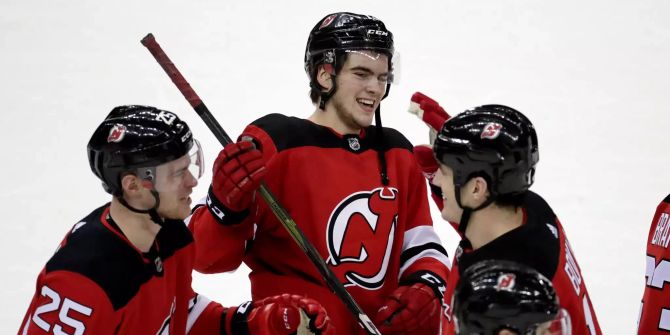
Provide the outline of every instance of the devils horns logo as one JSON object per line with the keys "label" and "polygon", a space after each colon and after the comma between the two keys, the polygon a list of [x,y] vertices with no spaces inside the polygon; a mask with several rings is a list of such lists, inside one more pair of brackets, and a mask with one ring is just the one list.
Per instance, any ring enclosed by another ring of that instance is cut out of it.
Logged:
{"label": "devils horns logo", "polygon": [[345,287],[354,285],[372,290],[380,288],[384,283],[393,245],[398,216],[397,211],[397,196],[398,190],[394,188],[377,188],[371,191],[354,193],[346,198],[336,207],[328,221],[327,238],[329,256],[327,261]]}
{"label": "devils horns logo", "polygon": [[336,14],[331,14],[333,15],[330,15],[324,19],[318,29],[321,29],[330,25],[334,20],[337,16]]}
{"label": "devils horns logo", "polygon": [[480,137],[483,139],[493,139],[497,138],[500,134],[500,133],[502,126],[501,124],[493,122],[491,122],[486,125],[482,131]]}
{"label": "devils horns logo", "polygon": [[114,142],[117,143],[122,141],[124,137],[126,132],[126,128],[125,126],[120,124],[117,124],[113,127],[112,127],[109,133],[107,140],[108,143]]}
{"label": "devils horns logo", "polygon": [[498,290],[504,290],[509,291],[513,290],[516,284],[516,278],[515,274],[511,273],[504,273],[499,276],[497,280],[497,283],[495,287]]}

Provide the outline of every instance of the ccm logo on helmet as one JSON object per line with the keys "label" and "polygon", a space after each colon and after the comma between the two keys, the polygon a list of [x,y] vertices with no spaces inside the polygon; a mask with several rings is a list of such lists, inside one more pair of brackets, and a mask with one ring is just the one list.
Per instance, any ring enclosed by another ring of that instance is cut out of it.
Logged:
{"label": "ccm logo on helmet", "polygon": [[380,30],[370,29],[367,32],[368,35],[375,35],[384,36],[388,36],[388,32]]}
{"label": "ccm logo on helmet", "polygon": [[485,138],[489,139],[493,139],[497,138],[500,134],[501,129],[502,125],[498,123],[491,122],[486,125],[482,131],[481,135],[479,136],[483,139]]}
{"label": "ccm logo on helmet", "polygon": [[108,144],[109,143],[113,142],[117,143],[123,140],[124,137],[127,129],[124,125],[118,124],[111,129],[107,139]]}

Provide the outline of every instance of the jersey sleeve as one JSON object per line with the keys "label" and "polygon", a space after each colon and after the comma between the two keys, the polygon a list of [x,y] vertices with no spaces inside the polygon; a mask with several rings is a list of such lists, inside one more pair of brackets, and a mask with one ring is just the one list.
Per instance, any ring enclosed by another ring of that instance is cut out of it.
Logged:
{"label": "jersey sleeve", "polygon": [[407,163],[409,168],[408,191],[404,208],[401,209],[406,222],[401,257],[399,276],[401,280],[417,272],[429,271],[440,277],[446,282],[451,264],[447,253],[434,229],[430,214],[425,182],[418,165],[411,154]]}
{"label": "jersey sleeve", "polygon": [[[583,334],[598,335],[602,334],[596,315],[585,285],[581,271],[567,239],[561,227],[560,229],[560,241],[561,245],[558,266],[553,280],[553,284],[560,301],[561,307],[567,311],[570,317],[572,329],[572,334]],[[560,223],[557,223],[560,228]]]}
{"label": "jersey sleeve", "polygon": [[[204,273],[216,273],[232,271],[239,267],[244,257],[247,242],[253,238],[254,227],[250,218],[238,224],[226,226],[219,223],[212,215],[205,205],[199,205],[194,211],[190,217],[186,220],[195,240],[195,254],[194,269],[199,272]],[[204,204],[204,200],[200,202]]]}
{"label": "jersey sleeve", "polygon": [[670,252],[668,248],[670,241],[670,194],[657,206],[656,211],[651,223],[648,238],[646,254],[645,287],[641,303],[638,327],[638,334],[670,333],[670,289],[666,285],[670,280]]}
{"label": "jersey sleeve", "polygon": [[186,331],[186,335],[200,335],[225,334],[220,328],[222,325],[222,317],[225,317],[225,313],[227,309],[220,304],[210,300],[203,295],[195,294],[189,303]]}
{"label": "jersey sleeve", "polygon": [[114,334],[117,322],[112,305],[102,288],[84,276],[69,271],[57,271],[46,274],[43,270],[38,279],[35,294],[18,333],[20,335],[57,334],[94,334],[98,335]]}

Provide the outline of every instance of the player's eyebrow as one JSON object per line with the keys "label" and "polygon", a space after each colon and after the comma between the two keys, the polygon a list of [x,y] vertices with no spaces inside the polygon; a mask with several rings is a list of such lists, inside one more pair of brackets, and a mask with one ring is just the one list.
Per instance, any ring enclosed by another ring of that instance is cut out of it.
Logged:
{"label": "player's eyebrow", "polygon": [[[375,72],[369,68],[362,66],[359,65],[351,68],[350,71],[361,71],[365,72],[369,74],[375,74]],[[386,72],[379,73],[379,75],[383,75],[388,74],[388,71],[384,71]]]}

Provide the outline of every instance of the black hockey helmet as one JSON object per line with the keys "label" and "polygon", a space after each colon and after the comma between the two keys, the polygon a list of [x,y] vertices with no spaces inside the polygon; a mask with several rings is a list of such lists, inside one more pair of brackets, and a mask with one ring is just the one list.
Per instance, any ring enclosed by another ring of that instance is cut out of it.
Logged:
{"label": "black hockey helmet", "polygon": [[535,129],[529,119],[517,110],[503,105],[484,105],[458,114],[445,122],[434,143],[433,149],[438,161],[450,167],[454,173],[454,184],[458,189],[474,176],[484,176],[490,184],[490,191],[493,198],[502,195],[510,195],[523,193],[533,184],[534,180],[535,167],[539,159],[538,141]]}
{"label": "black hockey helmet", "polygon": [[570,332],[570,322],[568,314],[561,310],[557,296],[550,280],[532,268],[512,261],[496,260],[486,260],[477,263],[466,269],[463,275],[459,280],[455,290],[452,304],[454,313],[455,321],[459,334],[496,334],[501,330],[506,329],[514,331],[519,334],[534,334],[539,329],[551,334],[565,334]]}
{"label": "black hockey helmet", "polygon": [[[340,12],[327,15],[312,28],[306,46],[304,61],[304,68],[310,79],[310,88],[321,95],[322,107],[326,100],[334,93],[335,87],[329,92],[322,93],[321,88],[316,79],[318,65],[325,64],[331,64],[337,69],[336,63],[337,59],[348,51],[359,50],[370,50],[387,55],[389,63],[389,70],[392,70],[392,58],[394,51],[393,34],[387,29],[382,21],[370,15],[364,15],[347,12]],[[387,84],[385,97],[389,94],[391,80]]]}
{"label": "black hockey helmet", "polygon": [[199,145],[193,137],[188,125],[171,112],[148,106],[127,105],[114,108],[94,132],[88,144],[88,156],[91,169],[96,176],[102,181],[104,189],[109,193],[117,197],[122,197],[121,179],[126,172],[135,173],[145,180],[153,182],[155,178],[155,166],[175,160],[187,154],[193,149],[197,149],[197,164],[200,170],[194,177],[198,178],[202,173],[202,158]]}

